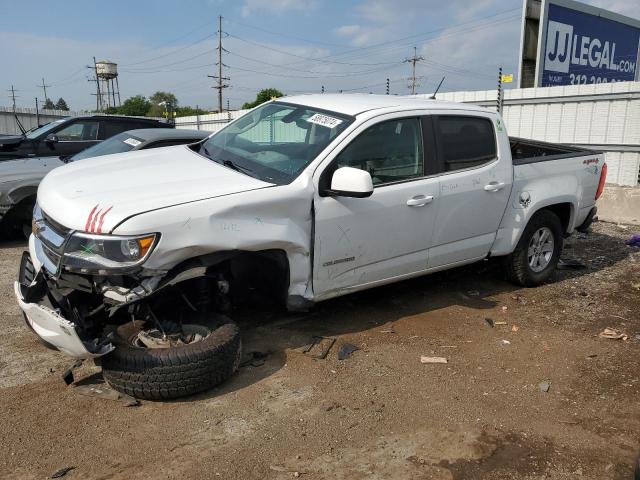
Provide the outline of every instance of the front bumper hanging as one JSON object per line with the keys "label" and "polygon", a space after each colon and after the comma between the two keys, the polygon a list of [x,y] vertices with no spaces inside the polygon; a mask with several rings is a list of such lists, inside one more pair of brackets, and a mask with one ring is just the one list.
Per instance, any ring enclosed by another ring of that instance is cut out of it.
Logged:
{"label": "front bumper hanging", "polygon": [[[70,356],[83,359],[100,357],[112,351],[115,347],[110,343],[99,345],[94,348],[82,341],[76,330],[76,325],[62,316],[58,311],[47,305],[45,301],[27,301],[29,289],[38,288],[47,288],[46,285],[35,285],[45,280],[37,274],[31,285],[27,286],[18,282],[14,282],[14,292],[19,305],[29,325],[37,335],[41,337],[44,341]],[[33,266],[28,257],[23,259],[21,266],[20,278],[25,278],[24,271],[29,265]]]}

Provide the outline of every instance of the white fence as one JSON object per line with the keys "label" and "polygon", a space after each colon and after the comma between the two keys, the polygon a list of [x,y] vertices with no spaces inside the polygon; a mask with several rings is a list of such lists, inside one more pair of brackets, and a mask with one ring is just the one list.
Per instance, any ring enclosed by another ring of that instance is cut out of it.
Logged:
{"label": "white fence", "polygon": [[17,134],[21,133],[16,120],[16,116],[26,130],[39,126],[37,122],[41,125],[63,117],[70,116],[87,114],[88,112],[82,111],[42,110],[37,113],[35,108],[16,108],[15,116],[12,108],[0,106],[0,134]]}
{"label": "white fence", "polygon": [[[608,183],[626,186],[638,186],[640,173],[640,82],[619,82],[604,84],[505,90],[503,105],[503,116],[509,135],[538,140],[584,146],[606,152],[606,159],[608,166]],[[446,92],[438,95],[438,99],[460,102],[472,103],[495,108],[497,91]]]}

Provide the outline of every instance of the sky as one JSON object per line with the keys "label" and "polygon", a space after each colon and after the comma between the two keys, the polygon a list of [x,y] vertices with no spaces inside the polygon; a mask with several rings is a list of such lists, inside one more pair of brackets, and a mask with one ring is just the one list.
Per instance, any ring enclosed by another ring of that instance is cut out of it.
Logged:
{"label": "sky", "polygon": [[[9,88],[16,88],[16,105],[30,107],[45,97],[40,85],[44,77],[48,96],[56,100],[62,96],[73,110],[95,108],[95,84],[89,81],[93,57],[118,63],[121,100],[137,94],[148,96],[159,90],[174,92],[180,104],[217,109],[217,91],[211,88],[215,81],[206,75],[216,75],[217,15],[223,16],[223,76],[230,78],[223,97],[233,109],[252,99],[261,88],[274,87],[289,95],[306,92],[343,92],[384,93],[389,77],[391,94],[408,94],[411,64],[403,61],[413,55],[413,47],[424,60],[417,63],[418,93],[432,92],[445,75],[442,91],[495,89],[499,65],[505,73],[517,73],[522,0],[192,0],[188,1],[142,0],[78,1],[0,0],[0,87],[4,92],[0,105],[11,105]],[[640,19],[640,0],[587,0],[590,4]]]}

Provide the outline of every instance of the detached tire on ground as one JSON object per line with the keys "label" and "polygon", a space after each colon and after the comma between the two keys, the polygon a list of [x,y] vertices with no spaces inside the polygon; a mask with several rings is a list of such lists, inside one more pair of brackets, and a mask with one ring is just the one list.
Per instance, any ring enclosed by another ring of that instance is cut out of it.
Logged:
{"label": "detached tire on ground", "polygon": [[513,253],[505,258],[504,265],[508,279],[514,283],[527,287],[538,286],[549,280],[555,272],[562,250],[563,238],[562,225],[557,215],[549,210],[541,210],[533,215],[523,233]]}
{"label": "detached tire on ground", "polygon": [[241,339],[237,325],[224,316],[215,326],[206,337],[196,342],[164,348],[147,348],[137,345],[132,341],[142,330],[143,322],[130,322],[116,329],[114,341],[115,350],[102,358],[103,376],[110,385],[117,390],[140,399],[161,400],[177,398],[209,390],[227,379],[237,370],[241,355]]}

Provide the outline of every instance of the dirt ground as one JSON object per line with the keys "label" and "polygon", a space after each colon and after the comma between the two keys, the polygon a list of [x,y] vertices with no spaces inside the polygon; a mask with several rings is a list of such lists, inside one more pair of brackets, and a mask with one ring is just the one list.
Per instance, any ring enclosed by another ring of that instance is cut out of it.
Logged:
{"label": "dirt ground", "polygon": [[[62,467],[75,467],[64,479],[218,478],[241,479],[542,479],[630,479],[640,441],[640,249],[626,246],[623,241],[640,228],[598,223],[591,234],[574,236],[567,241],[564,257],[582,261],[588,269],[559,271],[556,282],[534,289],[519,289],[503,280],[498,263],[486,262],[321,303],[308,315],[240,311],[236,314],[243,328],[245,351],[269,353],[263,363],[256,360],[219,388],[205,394],[172,402],[144,402],[138,407],[126,407],[121,402],[84,396],[62,382],[61,374],[72,362],[61,354],[45,349],[25,326],[13,298],[12,287],[23,245],[0,244],[0,478],[47,478]],[[325,360],[313,359],[301,352],[313,334],[338,339]],[[629,336],[627,341],[598,338],[605,326],[620,329]],[[340,346],[347,341],[360,349],[341,362],[336,356]],[[448,364],[421,364],[421,355],[447,357]],[[89,365],[78,372],[89,381],[98,381],[97,368]],[[551,385],[547,392],[540,391],[543,381]],[[486,317],[498,323],[489,327]]]}

